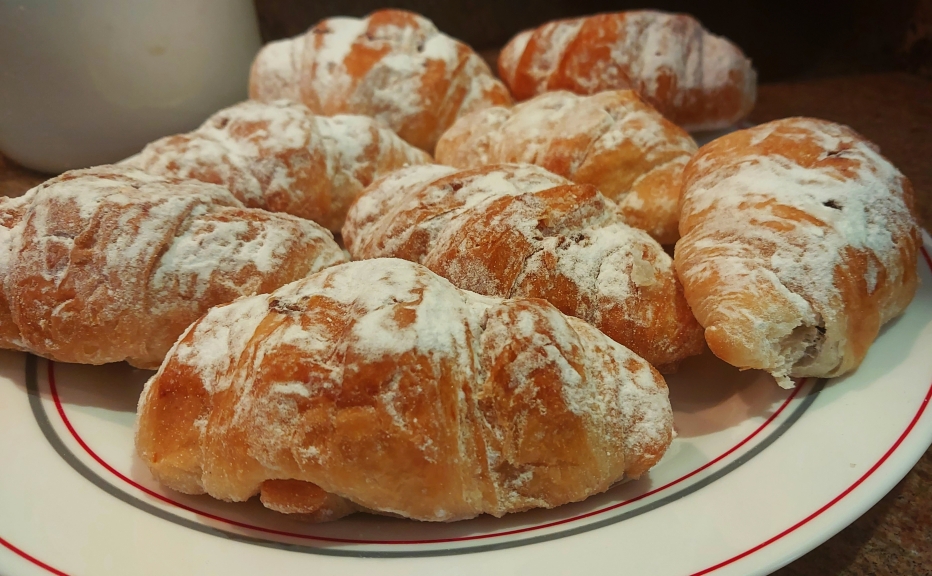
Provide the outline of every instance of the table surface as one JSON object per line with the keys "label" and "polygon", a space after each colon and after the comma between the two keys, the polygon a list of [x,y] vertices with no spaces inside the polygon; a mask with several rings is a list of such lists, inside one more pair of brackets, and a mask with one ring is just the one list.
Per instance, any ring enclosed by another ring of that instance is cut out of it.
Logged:
{"label": "table surface", "polygon": [[[910,178],[916,191],[919,218],[923,228],[932,229],[932,81],[903,73],[872,74],[763,85],[759,87],[758,103],[750,118],[751,122],[757,123],[788,116],[812,116],[847,124],[880,146],[882,152]],[[876,505],[851,525],[823,544],[775,573],[779,576],[855,576],[880,574],[917,575],[932,574],[932,447],[905,478]],[[21,168],[0,156],[0,195],[19,195],[48,177]]]}

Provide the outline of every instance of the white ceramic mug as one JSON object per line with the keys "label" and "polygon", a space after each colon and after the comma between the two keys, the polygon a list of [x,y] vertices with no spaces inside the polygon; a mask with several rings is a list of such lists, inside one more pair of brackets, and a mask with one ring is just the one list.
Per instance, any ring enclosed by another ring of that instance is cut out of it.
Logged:
{"label": "white ceramic mug", "polygon": [[0,0],[0,151],[22,165],[48,173],[118,161],[140,150],[146,143],[165,135],[191,130],[217,110],[247,97],[249,65],[261,44],[254,6],[250,0]]}

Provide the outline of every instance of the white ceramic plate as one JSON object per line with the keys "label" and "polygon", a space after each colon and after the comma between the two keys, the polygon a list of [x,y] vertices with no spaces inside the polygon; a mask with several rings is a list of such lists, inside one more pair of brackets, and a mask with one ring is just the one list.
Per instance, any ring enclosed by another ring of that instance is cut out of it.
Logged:
{"label": "white ceramic plate", "polygon": [[259,503],[225,504],[206,497],[189,497],[161,489],[132,454],[135,401],[149,373],[120,365],[101,367],[55,364],[23,354],[0,352],[0,573],[8,575],[49,574],[92,575],[160,574],[369,574],[491,574],[495,573],[700,575],[705,574],[766,574],[814,548],[872,506],[906,474],[932,441],[932,304],[932,240],[927,235],[919,264],[922,287],[906,313],[883,330],[861,367],[852,375],[832,381],[807,380],[791,392],[778,388],[769,376],[756,372],[739,372],[708,355],[691,360],[669,382],[679,436],[661,463],[642,479],[620,485],[584,502],[555,509],[443,525],[358,515],[325,525],[305,525],[264,509]]}

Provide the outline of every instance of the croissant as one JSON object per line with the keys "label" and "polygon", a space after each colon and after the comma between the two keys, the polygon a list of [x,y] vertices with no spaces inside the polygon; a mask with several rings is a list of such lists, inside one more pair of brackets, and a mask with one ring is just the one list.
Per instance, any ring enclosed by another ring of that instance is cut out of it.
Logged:
{"label": "croissant", "polygon": [[241,296],[264,292],[346,259],[329,232],[314,223],[287,215],[244,208],[227,190],[214,184],[153,176],[128,167],[102,166],[67,172],[44,183],[18,198],[0,199],[0,347],[27,351],[63,362],[99,364],[125,360],[137,367],[156,368],[179,335],[211,306],[231,301]]}
{"label": "croissant", "polygon": [[409,145],[373,119],[363,116],[341,115],[330,117],[317,116],[302,104],[279,101],[268,103],[246,101],[220,111],[193,132],[167,137],[150,144],[140,153],[120,163],[159,175],[192,178],[225,186],[246,206],[287,213],[312,220],[333,231],[339,231],[349,206],[374,179],[405,165],[432,162],[429,155]]}
{"label": "croissant", "polygon": [[614,204],[590,185],[577,185],[532,164],[503,164],[462,171],[439,165],[416,166],[403,169],[375,182],[349,210],[342,238],[354,259],[396,257],[420,263],[462,288],[490,296],[543,298],[565,313],[585,320],[663,371],[673,370],[681,359],[703,351],[702,330],[692,315],[673,272],[672,260],[647,233],[625,225],[616,214]]}
{"label": "croissant", "polygon": [[498,64],[499,75],[509,87],[515,98],[523,100],[546,91],[567,90],[580,94],[593,94],[604,90],[633,89],[670,120],[688,130],[707,130],[730,126],[746,116],[753,107],[756,97],[756,72],[739,48],[726,39],[709,33],[693,16],[646,10],[604,14],[550,22],[536,29],[522,32],[513,38],[500,53]]}
{"label": "croissant", "polygon": [[331,115],[343,113],[368,115],[378,119],[414,146],[432,152],[438,138],[458,117],[484,107],[509,104],[512,99],[506,87],[494,77],[482,58],[468,46],[439,32],[432,22],[417,14],[400,10],[379,10],[362,19],[342,17],[325,19],[301,36],[268,44],[258,54],[253,64],[250,79],[250,98],[264,101],[284,98],[302,102],[317,114]]}
{"label": "croissant", "polygon": [[646,230],[662,244],[673,244],[677,240],[680,184],[679,178],[686,162],[697,150],[696,144],[685,131],[665,119],[630,90],[605,91],[591,96],[577,96],[567,91],[547,92],[511,108],[499,107],[486,108],[461,118],[440,138],[435,151],[437,162],[461,168],[470,168],[505,162],[524,162],[536,164],[580,184],[592,184],[607,197],[617,202],[624,221],[633,226]]}
{"label": "croissant", "polygon": [[680,228],[682,236],[675,249],[675,266],[692,310],[703,327],[709,347],[720,358],[740,368],[758,368],[771,372],[782,386],[792,387],[791,377],[835,377],[857,368],[883,324],[904,311],[917,287],[917,252],[920,242],[910,182],[878,152],[875,146],[847,127],[816,119],[787,118],[730,134],[703,146],[686,167]]}
{"label": "croissant", "polygon": [[140,397],[136,438],[137,453],[159,481],[174,490],[240,502],[258,493],[263,503],[273,509],[326,521],[360,509],[431,521],[447,521],[562,505],[605,490],[624,476],[638,477],[658,461],[672,439],[672,415],[664,380],[649,364],[582,321],[564,316],[544,301],[533,299],[500,300],[460,290],[420,265],[395,258],[338,265],[274,291],[213,308],[185,332]]}

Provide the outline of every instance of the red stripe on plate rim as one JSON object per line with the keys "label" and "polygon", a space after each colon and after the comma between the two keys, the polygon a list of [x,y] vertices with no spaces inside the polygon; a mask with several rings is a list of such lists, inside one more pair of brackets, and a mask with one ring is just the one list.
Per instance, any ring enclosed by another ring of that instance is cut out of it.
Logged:
{"label": "red stripe on plate rim", "polygon": [[51,394],[60,417],[70,434],[86,453],[117,478],[152,497],[174,506],[210,519],[238,527],[286,537],[327,542],[367,545],[422,545],[469,541],[508,536],[557,526],[584,519],[617,509],[648,497],[682,482],[719,462],[749,442],[774,421],[792,401],[807,381],[800,382],[774,413],[749,435],[717,457],[692,471],[664,485],[627,500],[600,509],[557,521],[507,531],[451,538],[419,540],[360,540],[299,534],[256,526],[208,513],[173,500],[146,487],[125,476],[93,451],[76,430],[68,418],[57,391],[54,373],[54,362],[48,361],[48,378]]}
{"label": "red stripe on plate rim", "polygon": [[0,544],[31,563],[49,572],[58,576],[68,576],[67,574],[47,564],[18,548],[8,541],[0,537]]}

